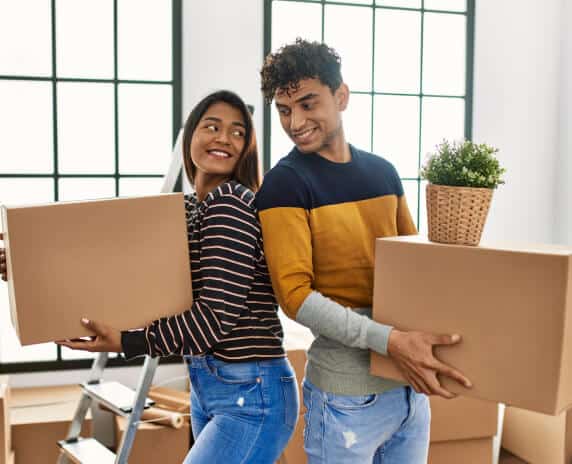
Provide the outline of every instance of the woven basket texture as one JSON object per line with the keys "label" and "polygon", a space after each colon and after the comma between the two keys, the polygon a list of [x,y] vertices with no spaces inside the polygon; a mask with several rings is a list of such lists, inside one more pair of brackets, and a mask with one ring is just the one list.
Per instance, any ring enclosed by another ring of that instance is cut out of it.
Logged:
{"label": "woven basket texture", "polygon": [[468,245],[475,246],[479,244],[483,229],[492,199],[493,189],[485,188],[457,187],[428,184],[426,188],[426,195],[428,222],[428,232],[429,240],[434,242],[450,244]]}

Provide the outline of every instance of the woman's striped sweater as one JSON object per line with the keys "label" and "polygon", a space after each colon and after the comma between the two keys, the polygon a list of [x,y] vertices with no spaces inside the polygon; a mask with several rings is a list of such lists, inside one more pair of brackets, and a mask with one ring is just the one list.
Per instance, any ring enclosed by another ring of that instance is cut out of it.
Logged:
{"label": "woman's striped sweater", "polygon": [[204,201],[198,202],[195,194],[185,197],[193,291],[193,303],[191,308],[183,313],[155,321],[143,330],[122,332],[122,347],[127,358],[145,354],[153,356],[211,354],[224,361],[235,362],[285,357],[282,345],[283,334],[263,250],[261,230],[254,204],[254,193],[237,182],[231,181],[223,184],[208,194]]}

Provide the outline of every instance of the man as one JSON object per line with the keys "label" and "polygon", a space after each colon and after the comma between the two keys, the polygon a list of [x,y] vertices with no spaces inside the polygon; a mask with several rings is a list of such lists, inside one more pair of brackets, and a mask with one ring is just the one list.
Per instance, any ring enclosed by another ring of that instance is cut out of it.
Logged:
{"label": "man", "polygon": [[[370,463],[421,464],[427,461],[430,415],[427,394],[437,394],[449,398],[455,396],[440,386],[437,374],[447,375],[468,387],[471,383],[459,372],[433,357],[433,346],[459,343],[459,335],[435,335],[417,332],[403,332],[371,320],[374,244],[376,237],[417,234],[409,212],[400,179],[394,167],[384,159],[349,145],[345,139],[341,114],[348,106],[349,90],[341,75],[341,60],[335,51],[323,44],[299,39],[267,57],[261,72],[263,93],[267,104],[274,100],[283,128],[296,146],[266,175],[257,199],[266,256],[276,297],[286,314],[313,331],[316,337],[309,351],[303,390],[306,408],[304,441],[309,463]],[[369,350],[392,357],[409,385],[369,375]]]}

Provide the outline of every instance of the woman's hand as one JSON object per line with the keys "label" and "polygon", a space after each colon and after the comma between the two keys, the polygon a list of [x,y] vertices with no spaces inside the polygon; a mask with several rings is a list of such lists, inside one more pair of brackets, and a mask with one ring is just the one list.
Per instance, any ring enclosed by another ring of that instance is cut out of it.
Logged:
{"label": "woman's hand", "polygon": [[121,337],[121,332],[118,330],[98,322],[89,320],[85,318],[81,320],[82,325],[95,334],[90,340],[77,339],[73,340],[64,340],[56,341],[56,344],[67,347],[74,350],[82,350],[92,352],[122,352]]}
{"label": "woman's hand", "polygon": [[[5,248],[0,248],[0,275],[2,279],[2,280],[7,281],[7,274],[6,255]],[[0,241],[4,240],[3,239],[3,235],[4,234],[0,233]]]}

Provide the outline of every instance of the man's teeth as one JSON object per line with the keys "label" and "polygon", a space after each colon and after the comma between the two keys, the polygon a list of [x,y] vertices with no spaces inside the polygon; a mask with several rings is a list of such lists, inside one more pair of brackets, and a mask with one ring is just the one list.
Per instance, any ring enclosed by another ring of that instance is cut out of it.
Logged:
{"label": "man's teeth", "polygon": [[309,129],[301,133],[296,136],[297,138],[302,139],[306,138],[312,133],[313,129]]}

